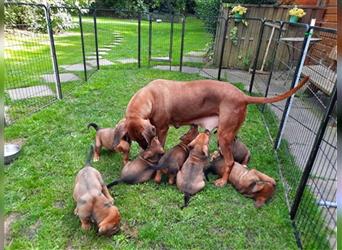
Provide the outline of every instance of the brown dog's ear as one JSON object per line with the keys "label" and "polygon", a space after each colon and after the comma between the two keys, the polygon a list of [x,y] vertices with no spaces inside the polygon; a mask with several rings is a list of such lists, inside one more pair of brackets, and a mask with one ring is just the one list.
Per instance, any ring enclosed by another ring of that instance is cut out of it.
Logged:
{"label": "brown dog's ear", "polygon": [[147,143],[150,144],[151,140],[156,136],[156,130],[155,126],[152,125],[149,120],[145,120],[144,125],[144,130],[142,131],[142,135]]}
{"label": "brown dog's ear", "polygon": [[252,193],[256,193],[260,191],[264,188],[265,184],[265,183],[261,181],[258,181],[254,182],[252,185],[251,183],[252,188],[251,191]]}
{"label": "brown dog's ear", "polygon": [[119,144],[121,139],[128,136],[127,133],[126,123],[125,120],[121,120],[117,125],[115,128],[114,133],[114,138],[113,147],[115,147]]}

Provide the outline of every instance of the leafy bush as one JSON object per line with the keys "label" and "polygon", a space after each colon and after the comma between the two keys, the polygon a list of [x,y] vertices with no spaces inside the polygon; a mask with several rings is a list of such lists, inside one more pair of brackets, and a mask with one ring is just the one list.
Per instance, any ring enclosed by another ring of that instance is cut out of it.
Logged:
{"label": "leafy bush", "polygon": [[206,30],[213,35],[215,35],[218,18],[221,2],[221,0],[196,0],[196,5],[195,10],[196,14],[199,18],[203,20]]}
{"label": "leafy bush", "polygon": [[[39,32],[47,32],[47,27],[44,10],[42,7],[30,6],[21,6],[13,4],[5,6],[5,25],[21,29],[25,29],[34,31]],[[58,33],[58,32],[72,28],[73,27],[71,13],[67,10],[62,8],[51,8],[50,12],[53,32]],[[70,2],[62,0],[49,0],[48,3],[55,6],[75,6],[75,3],[75,2],[70,0]],[[76,7],[84,7],[89,6],[92,0],[81,0],[83,1],[76,2],[77,3]],[[21,2],[27,2],[40,4],[42,2],[40,0],[36,0],[32,1],[27,0]]]}

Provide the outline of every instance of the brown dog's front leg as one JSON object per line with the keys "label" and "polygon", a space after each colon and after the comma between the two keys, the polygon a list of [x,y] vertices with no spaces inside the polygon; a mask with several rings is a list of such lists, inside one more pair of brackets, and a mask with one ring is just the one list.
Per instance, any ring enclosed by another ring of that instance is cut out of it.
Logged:
{"label": "brown dog's front leg", "polygon": [[157,128],[157,133],[158,139],[162,146],[163,147],[164,147],[166,140],[167,134],[169,127],[168,126],[161,128]]}
{"label": "brown dog's front leg", "polygon": [[158,184],[162,183],[161,182],[162,176],[161,170],[157,170],[155,176],[154,181]]}
{"label": "brown dog's front leg", "polygon": [[225,162],[225,168],[221,177],[215,181],[215,186],[222,187],[228,182],[230,171],[234,164],[234,161],[232,151],[232,143],[234,139],[234,134],[230,133],[231,134],[220,134],[220,131],[219,134],[219,142],[221,149]]}
{"label": "brown dog's front leg", "polygon": [[110,200],[110,202],[113,202],[114,200],[112,196],[111,196],[107,187],[104,183],[102,186],[102,192],[106,198]]}

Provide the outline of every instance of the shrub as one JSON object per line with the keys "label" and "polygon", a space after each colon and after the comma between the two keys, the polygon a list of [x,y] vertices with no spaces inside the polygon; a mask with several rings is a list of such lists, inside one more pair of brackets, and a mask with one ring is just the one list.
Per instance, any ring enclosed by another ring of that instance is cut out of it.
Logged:
{"label": "shrub", "polygon": [[220,7],[221,1],[219,0],[196,0],[196,4],[195,11],[198,18],[202,19],[204,23],[204,25],[207,31],[213,35],[215,35],[218,18]]}

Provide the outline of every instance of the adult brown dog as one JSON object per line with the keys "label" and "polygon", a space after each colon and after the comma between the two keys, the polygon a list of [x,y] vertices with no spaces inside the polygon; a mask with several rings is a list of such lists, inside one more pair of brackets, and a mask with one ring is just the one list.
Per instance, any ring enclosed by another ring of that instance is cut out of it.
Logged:
{"label": "adult brown dog", "polygon": [[88,129],[90,128],[89,127],[93,127],[96,131],[95,145],[94,154],[94,161],[98,161],[100,157],[101,148],[104,147],[108,150],[112,151],[121,152],[123,156],[123,163],[126,164],[129,160],[129,155],[131,143],[131,141],[127,135],[124,135],[116,146],[114,146],[114,137],[125,125],[125,119],[122,119],[116,126],[115,128],[101,128],[95,123],[90,123],[88,124]]}
{"label": "adult brown dog", "polygon": [[77,204],[74,213],[81,219],[81,225],[84,230],[90,229],[92,220],[97,223],[99,234],[110,236],[118,232],[120,228],[120,214],[118,208],[113,205],[113,199],[104,183],[100,173],[94,168],[90,164],[94,149],[92,145],[91,147],[85,167],[78,172],[75,183],[73,197]]}
{"label": "adult brown dog", "polygon": [[157,170],[155,178],[155,182],[159,184],[161,181],[162,175],[168,175],[168,182],[171,186],[175,183],[176,176],[178,172],[188,157],[189,153],[189,149],[188,144],[196,138],[199,133],[197,125],[192,125],[187,133],[180,137],[181,142],[175,146],[162,156],[162,157],[159,161],[157,166],[152,168]]}
{"label": "adult brown dog", "polygon": [[188,146],[190,148],[190,152],[189,156],[178,173],[177,174],[176,182],[178,189],[184,193],[184,204],[181,208],[187,207],[191,197],[192,196],[203,189],[205,185],[204,176],[204,171],[208,164],[208,148],[210,132],[207,129],[204,133],[200,133]]}
{"label": "adult brown dog", "polygon": [[126,125],[122,131],[114,138],[114,143],[118,144],[123,135],[127,133],[131,139],[137,141],[141,147],[145,149],[153,137],[157,135],[162,145],[164,145],[168,129],[171,124],[177,127],[184,125],[197,124],[209,130],[218,127],[218,139],[225,161],[225,171],[221,178],[215,181],[215,186],[224,186],[227,182],[231,168],[234,163],[231,147],[233,141],[246,116],[247,104],[255,104],[274,103],[285,99],[291,96],[307,82],[309,78],[305,77],[296,87],[278,96],[270,98],[248,96],[231,84],[213,80],[200,80],[185,82],[166,80],[154,80],[137,92],[131,99],[126,110]]}
{"label": "adult brown dog", "polygon": [[[255,199],[255,206],[259,208],[260,207],[265,204],[265,202],[271,198],[273,194],[275,189],[276,183],[274,179],[266,175],[255,169],[249,170],[246,165],[243,165],[237,162],[235,162],[233,167],[229,176],[229,181],[235,188],[239,192],[245,196],[251,198]],[[211,172],[220,176],[224,171],[224,165],[225,165],[223,157],[219,156],[210,163],[208,170]]]}
{"label": "adult brown dog", "polygon": [[130,184],[135,184],[145,182],[150,180],[155,171],[152,166],[156,165],[164,153],[163,147],[161,145],[157,137],[154,137],[151,142],[148,148],[139,155],[137,159],[127,163],[122,170],[120,178],[117,180],[115,180],[107,185],[108,189],[114,185],[118,184],[122,182]]}

